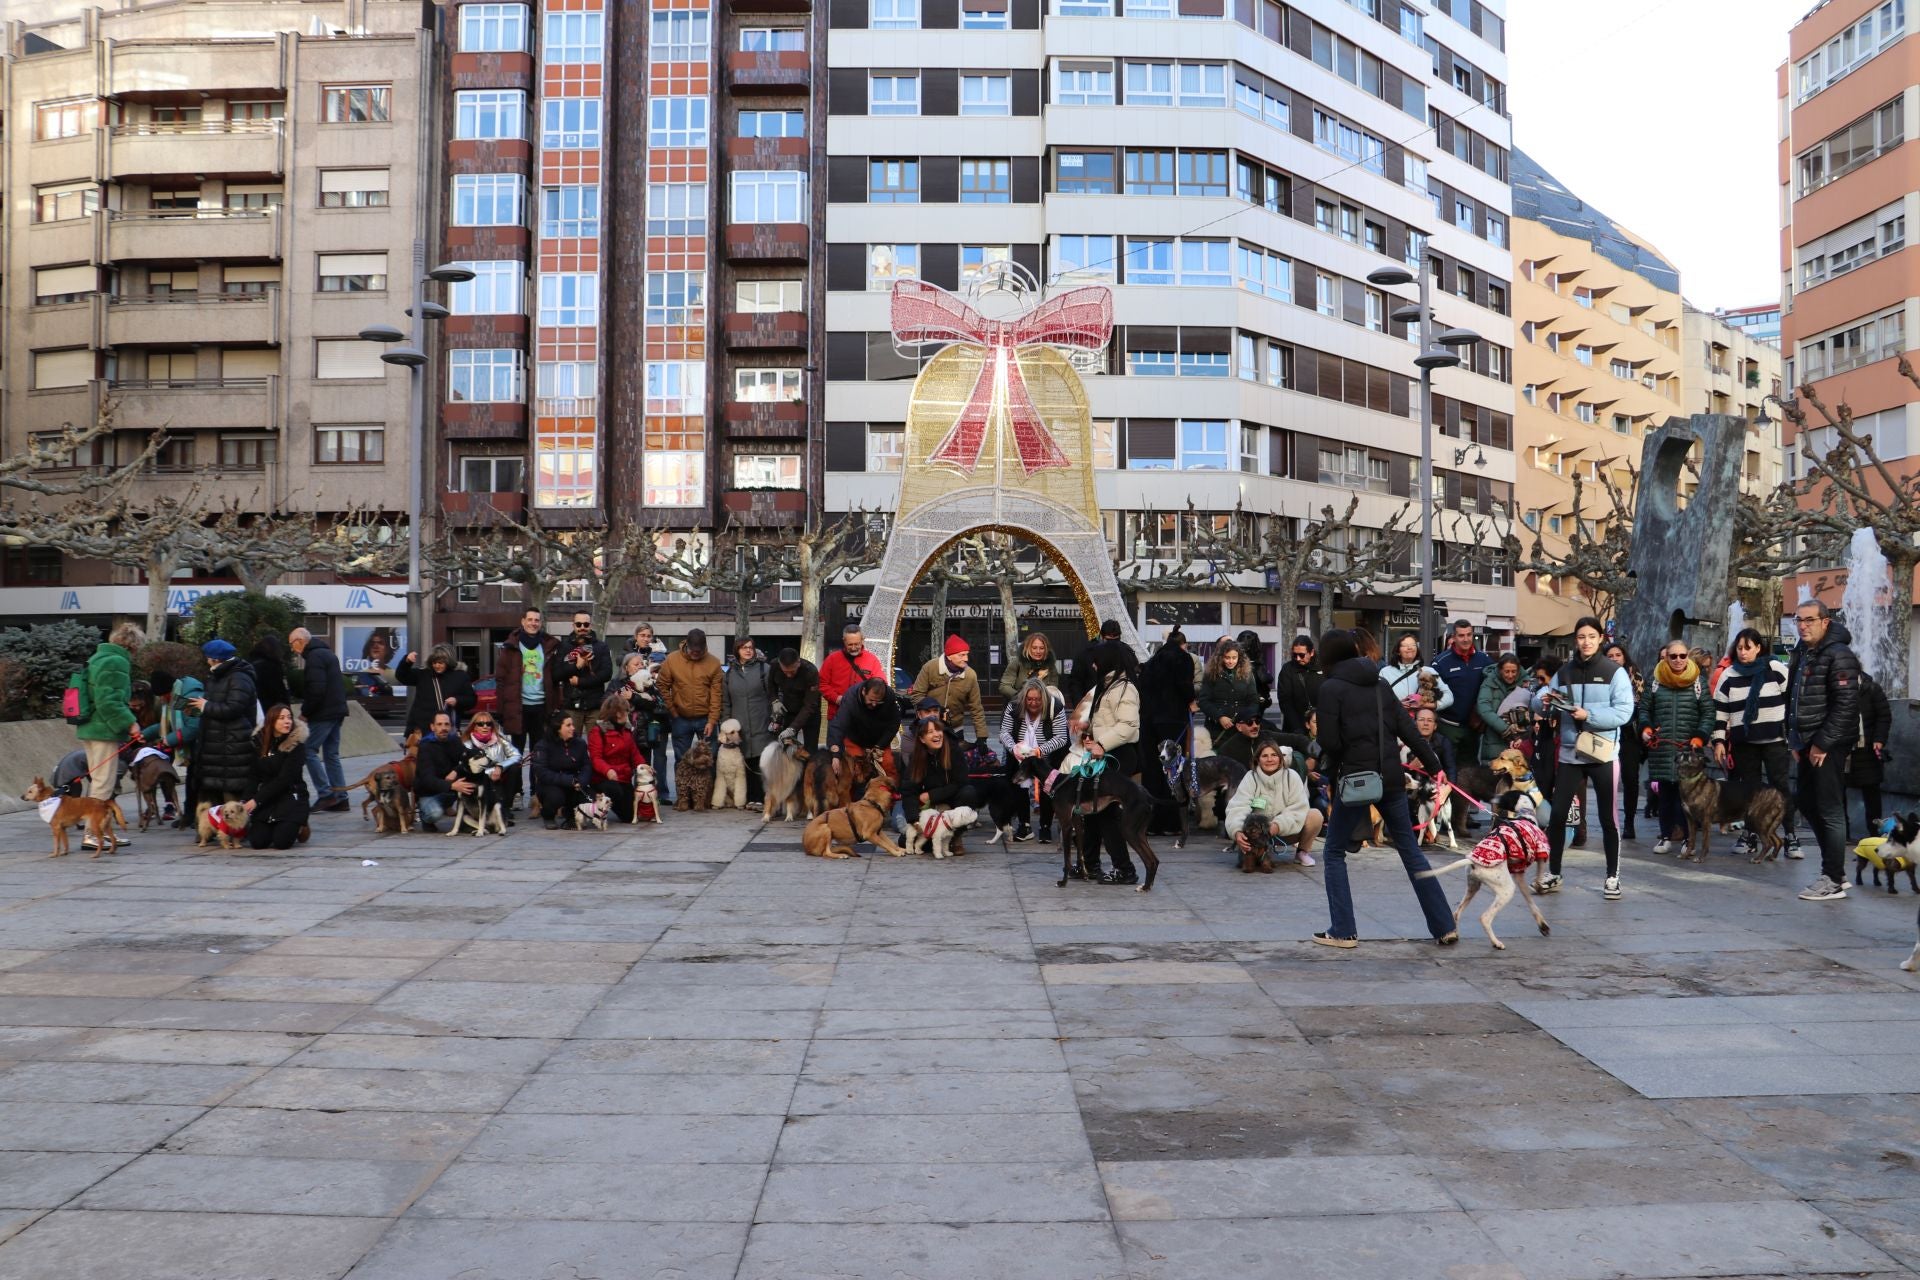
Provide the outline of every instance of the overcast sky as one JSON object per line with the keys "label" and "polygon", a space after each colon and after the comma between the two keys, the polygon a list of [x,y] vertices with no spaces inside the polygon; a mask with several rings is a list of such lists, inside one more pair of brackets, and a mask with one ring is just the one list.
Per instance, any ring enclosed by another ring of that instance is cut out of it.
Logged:
{"label": "overcast sky", "polygon": [[1656,246],[1680,270],[1683,293],[1698,306],[1711,309],[1778,301],[1780,279],[1776,69],[1785,56],[1788,29],[1815,4],[1808,0],[1510,0],[1508,52],[1515,142],[1576,195]]}

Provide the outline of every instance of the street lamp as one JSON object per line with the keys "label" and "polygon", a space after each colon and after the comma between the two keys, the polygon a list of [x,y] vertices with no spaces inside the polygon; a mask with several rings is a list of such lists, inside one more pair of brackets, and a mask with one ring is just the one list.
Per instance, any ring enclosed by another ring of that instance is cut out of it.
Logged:
{"label": "street lamp", "polygon": [[1419,634],[1422,656],[1433,654],[1438,642],[1434,625],[1433,538],[1432,378],[1434,369],[1456,367],[1464,362],[1458,350],[1481,340],[1477,333],[1457,326],[1439,330],[1430,305],[1432,256],[1422,252],[1418,275],[1403,267],[1382,267],[1368,274],[1368,283],[1385,289],[1418,282],[1418,299],[1415,305],[1397,307],[1392,314],[1393,321],[1417,324],[1415,364],[1421,369],[1420,540],[1421,581]]}
{"label": "street lamp", "polygon": [[[380,358],[386,364],[407,368],[410,380],[407,443],[409,467],[407,489],[408,513],[408,579],[406,602],[408,644],[417,651],[423,647],[425,624],[425,598],[422,585],[421,540],[425,405],[426,399],[424,366],[428,363],[423,322],[444,319],[452,313],[444,305],[426,300],[424,287],[431,282],[450,284],[472,281],[477,273],[462,264],[445,264],[426,270],[424,242],[416,240],[413,253],[414,282],[411,303],[406,313],[410,318],[410,334],[388,324],[369,325],[358,332],[361,340],[389,345]],[[393,346],[404,339],[407,345]]]}

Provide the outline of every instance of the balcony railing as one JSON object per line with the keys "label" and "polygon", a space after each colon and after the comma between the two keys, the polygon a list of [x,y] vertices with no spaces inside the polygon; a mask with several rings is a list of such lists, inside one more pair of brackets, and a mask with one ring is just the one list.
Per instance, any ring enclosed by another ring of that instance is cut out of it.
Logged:
{"label": "balcony railing", "polygon": [[138,121],[112,125],[108,131],[115,137],[148,136],[174,136],[216,134],[270,134],[279,131],[281,121],[273,119],[260,120],[217,120],[182,122]]}
{"label": "balcony railing", "polygon": [[107,384],[110,393],[164,390],[206,391],[211,390],[264,390],[269,384],[268,377],[252,378],[170,379],[136,379],[114,380]]}
{"label": "balcony railing", "polygon": [[111,210],[108,215],[110,221],[235,221],[266,221],[274,216],[272,209],[231,209],[219,207],[197,207],[189,209],[157,209]]}
{"label": "balcony railing", "polygon": [[597,397],[589,396],[572,397],[536,397],[535,412],[538,417],[592,418],[597,413]]}
{"label": "balcony railing", "polygon": [[268,301],[268,293],[224,293],[175,292],[156,294],[121,294],[108,296],[109,306],[195,305],[201,304],[242,303],[260,304]]}

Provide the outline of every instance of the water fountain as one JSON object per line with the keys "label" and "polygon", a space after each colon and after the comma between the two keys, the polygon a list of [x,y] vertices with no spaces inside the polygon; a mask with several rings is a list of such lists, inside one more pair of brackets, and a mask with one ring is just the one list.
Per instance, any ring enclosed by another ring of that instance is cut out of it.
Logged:
{"label": "water fountain", "polygon": [[1725,637],[1729,650],[1737,634],[1748,625],[1746,615],[1742,603],[1736,597],[1728,607]]}
{"label": "water fountain", "polygon": [[1887,596],[1889,566],[1872,529],[1863,527],[1856,530],[1850,541],[1847,560],[1848,578],[1841,602],[1842,615],[1852,637],[1851,645],[1867,674],[1879,681],[1896,660],[1893,652],[1890,606]]}

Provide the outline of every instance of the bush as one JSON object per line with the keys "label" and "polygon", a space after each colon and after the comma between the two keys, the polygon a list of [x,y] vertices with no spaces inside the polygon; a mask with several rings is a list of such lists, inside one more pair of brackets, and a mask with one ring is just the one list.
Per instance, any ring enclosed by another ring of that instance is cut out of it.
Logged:
{"label": "bush", "polygon": [[148,680],[157,694],[166,694],[178,678],[189,675],[204,676],[206,666],[203,656],[197,648],[183,643],[156,641],[143,646],[134,657],[134,678]]}
{"label": "bush", "polygon": [[0,722],[9,722],[27,719],[28,693],[25,667],[16,659],[0,656]]}
{"label": "bush", "polygon": [[192,614],[183,631],[183,639],[196,648],[217,637],[233,643],[241,655],[246,655],[261,636],[274,633],[283,640],[290,631],[302,625],[305,605],[298,597],[268,595],[234,591],[201,596],[195,601]]}
{"label": "bush", "polygon": [[[5,682],[6,686],[19,685],[20,719],[46,719],[57,714],[57,703],[72,673],[83,667],[103,638],[97,628],[67,621],[25,628],[0,629],[0,658],[10,659],[22,674],[15,680]],[[12,702],[15,698],[0,693],[0,701]]]}

